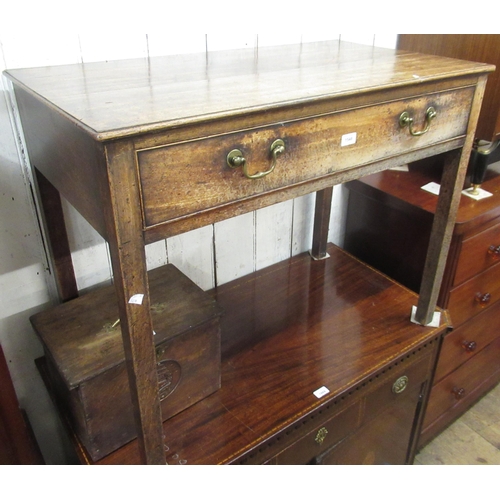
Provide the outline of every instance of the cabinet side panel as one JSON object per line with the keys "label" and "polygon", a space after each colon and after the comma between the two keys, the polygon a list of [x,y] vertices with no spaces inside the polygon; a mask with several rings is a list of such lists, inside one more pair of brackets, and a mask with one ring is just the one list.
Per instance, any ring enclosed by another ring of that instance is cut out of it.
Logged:
{"label": "cabinet side panel", "polygon": [[105,173],[103,162],[104,158],[101,146],[66,117],[55,110],[43,105],[39,100],[19,86],[14,85],[16,99],[18,106],[32,169],[37,168],[78,211],[102,236],[106,237],[99,183],[99,173]]}

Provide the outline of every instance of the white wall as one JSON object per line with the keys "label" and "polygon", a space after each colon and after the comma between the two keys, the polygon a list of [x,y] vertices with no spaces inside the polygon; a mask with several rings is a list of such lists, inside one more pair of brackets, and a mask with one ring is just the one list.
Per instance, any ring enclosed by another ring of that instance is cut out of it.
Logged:
{"label": "white wall", "polygon": [[[48,306],[54,298],[52,278],[48,269],[31,191],[29,169],[24,169],[19,157],[16,135],[11,128],[8,83],[2,80],[0,107],[0,341],[5,353],[21,406],[26,410],[47,463],[57,464],[66,463],[71,459],[60,424],[34,365],[34,359],[44,353],[29,324],[29,317],[35,312]],[[147,246],[148,266],[153,267],[169,262],[173,262],[205,290],[309,249],[311,236],[310,224],[314,203],[314,195],[308,195]],[[175,36],[134,34],[125,36],[61,34],[33,38],[0,33],[0,69],[85,62],[134,57],[149,57],[171,53],[210,51],[224,49],[341,38],[362,43],[393,48],[396,42],[396,35],[339,35],[333,32],[314,35],[205,35]],[[107,244],[68,203],[64,205],[79,289],[84,289],[110,279],[111,273]],[[345,201],[342,186],[335,186],[329,241],[342,244]]]}

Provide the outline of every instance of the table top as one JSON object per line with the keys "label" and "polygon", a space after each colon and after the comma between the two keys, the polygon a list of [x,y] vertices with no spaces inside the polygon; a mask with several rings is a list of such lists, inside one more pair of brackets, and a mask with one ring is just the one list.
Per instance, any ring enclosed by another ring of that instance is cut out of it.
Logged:
{"label": "table top", "polygon": [[494,66],[427,55],[416,54],[334,40],[304,44],[181,55],[22,69],[6,70],[6,76],[60,111],[100,141],[185,124],[289,105],[296,105],[320,99],[386,89],[493,70]]}

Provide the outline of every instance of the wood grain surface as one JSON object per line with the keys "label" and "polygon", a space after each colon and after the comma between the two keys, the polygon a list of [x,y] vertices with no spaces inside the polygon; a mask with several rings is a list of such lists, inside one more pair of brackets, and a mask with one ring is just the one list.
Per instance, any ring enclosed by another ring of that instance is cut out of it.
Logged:
{"label": "wood grain surface", "polygon": [[331,96],[362,93],[377,88],[387,89],[412,84],[459,76],[465,72],[483,72],[485,65],[407,53],[399,55],[392,50],[337,41],[259,48],[258,52],[246,49],[202,54],[179,55],[146,59],[99,62],[87,64],[44,68],[9,70],[8,75],[43,96],[70,117],[75,123],[88,129],[103,139],[158,130],[168,124],[175,125],[239,114],[242,108],[256,111],[287,103],[301,104]]}

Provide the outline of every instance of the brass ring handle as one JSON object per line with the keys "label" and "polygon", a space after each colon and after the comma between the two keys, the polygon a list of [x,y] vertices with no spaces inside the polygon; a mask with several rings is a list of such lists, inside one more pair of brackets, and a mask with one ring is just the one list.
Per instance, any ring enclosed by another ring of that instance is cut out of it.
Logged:
{"label": "brass ring handle", "polygon": [[324,427],[323,427],[318,430],[318,431],[315,438],[315,442],[321,446],[326,437],[328,433],[328,430]]}
{"label": "brass ring handle", "polygon": [[401,393],[405,390],[408,384],[409,380],[407,376],[400,376],[394,383],[392,387],[392,392],[396,394],[400,394]]}
{"label": "brass ring handle", "polygon": [[413,128],[413,119],[407,111],[403,112],[400,116],[399,120],[399,124],[401,128],[408,126],[410,134],[413,136],[420,136],[428,132],[431,124],[432,119],[433,119],[437,116],[437,112],[433,107],[429,107],[426,112],[425,123],[425,128],[420,131],[415,131]]}
{"label": "brass ring handle", "polygon": [[253,180],[262,178],[273,172],[276,166],[278,156],[285,152],[285,144],[283,140],[277,139],[271,144],[270,151],[272,158],[272,162],[270,168],[263,172],[259,172],[255,174],[249,174],[246,160],[241,150],[235,149],[229,152],[227,156],[227,163],[229,167],[234,168],[243,167],[243,172],[246,177]]}

